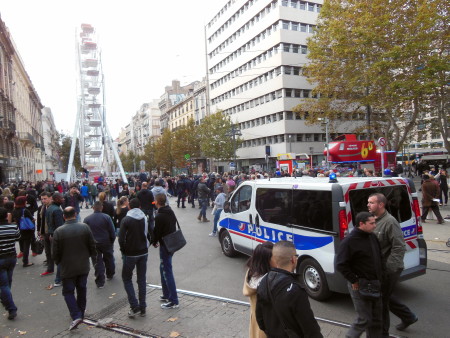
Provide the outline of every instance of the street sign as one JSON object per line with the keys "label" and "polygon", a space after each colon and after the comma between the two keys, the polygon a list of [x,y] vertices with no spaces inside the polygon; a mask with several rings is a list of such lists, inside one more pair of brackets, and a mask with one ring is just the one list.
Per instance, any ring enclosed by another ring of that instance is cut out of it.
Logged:
{"label": "street sign", "polygon": [[236,170],[236,167],[234,162],[230,162],[229,165],[231,171]]}
{"label": "street sign", "polygon": [[378,140],[378,144],[382,147],[384,147],[386,144],[386,139],[382,137],[381,136]]}
{"label": "street sign", "polygon": [[189,155],[191,154],[185,154],[184,156],[186,160],[189,160],[191,156]]}

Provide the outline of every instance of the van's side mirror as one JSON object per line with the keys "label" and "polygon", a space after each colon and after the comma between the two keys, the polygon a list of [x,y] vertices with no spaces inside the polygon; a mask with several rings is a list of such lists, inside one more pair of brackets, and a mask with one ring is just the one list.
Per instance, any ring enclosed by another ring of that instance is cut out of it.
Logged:
{"label": "van's side mirror", "polygon": [[228,201],[227,200],[224,204],[223,212],[224,211],[226,213],[230,213],[231,209],[230,211],[230,202]]}

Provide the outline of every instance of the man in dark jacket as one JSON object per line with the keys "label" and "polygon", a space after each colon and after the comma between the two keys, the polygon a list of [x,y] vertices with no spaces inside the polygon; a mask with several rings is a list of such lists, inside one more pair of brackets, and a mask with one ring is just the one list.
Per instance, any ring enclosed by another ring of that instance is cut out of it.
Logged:
{"label": "man in dark jacket", "polygon": [[210,221],[206,218],[206,210],[208,206],[208,205],[210,190],[206,185],[204,177],[200,177],[198,187],[197,185],[198,200],[201,207],[201,210],[199,215],[197,218],[199,221],[208,222]]}
{"label": "man in dark jacket", "polygon": [[[76,221],[76,210],[72,207],[68,207],[64,209],[64,217],[65,221],[64,225],[55,230],[53,235],[52,254],[54,260],[61,268],[61,276],[63,285],[63,289],[62,293],[64,297],[72,319],[73,320],[68,330],[73,330],[82,322],[86,306],[87,283],[87,279],[90,268],[90,257],[95,261],[96,257],[96,252],[94,239],[92,233],[87,225]],[[77,291],[77,297],[75,297],[75,288]]]}
{"label": "man in dark jacket", "polygon": [[141,206],[140,208],[148,218],[149,224],[151,231],[154,227],[154,214],[153,216],[154,208],[154,197],[152,192],[148,188],[148,183],[145,181],[142,183],[141,190],[138,192],[137,197],[139,199]]}
{"label": "man in dark jacket", "polygon": [[[63,202],[63,196],[59,193],[54,193],[52,197],[52,201],[51,205],[47,208],[46,215],[46,221],[48,237],[50,242],[52,241],[54,232],[55,230],[64,224],[63,212],[61,206]],[[42,276],[46,276],[54,273],[54,261],[52,260],[47,262],[47,268],[45,272],[40,274]],[[60,268],[61,267],[57,266],[57,271],[53,287],[54,286],[57,287],[62,285],[60,273]]]}
{"label": "man in dark jacket", "polygon": [[[122,278],[125,290],[128,296],[130,307],[128,314],[129,318],[134,318],[139,311],[141,316],[145,316],[146,312],[146,274],[147,268],[148,248],[151,241],[151,237],[148,226],[147,217],[140,209],[140,203],[138,198],[132,198],[129,204],[130,209],[127,214],[120,223],[119,240],[120,249],[123,255],[123,261]],[[132,281],[133,272],[136,266],[139,301],[136,299],[135,292]]]}
{"label": "man in dark jacket", "polygon": [[89,227],[94,237],[97,254],[95,269],[95,281],[98,288],[103,288],[105,283],[105,269],[106,271],[106,276],[107,280],[111,280],[115,273],[114,250],[113,246],[115,239],[115,229],[111,217],[103,213],[102,212],[102,202],[96,201],[93,206],[94,213],[85,218],[84,221]]}
{"label": "man in dark jacket", "polygon": [[180,175],[179,179],[177,182],[176,186],[178,199],[177,200],[177,206],[179,209],[180,205],[180,200],[182,204],[182,208],[185,208],[185,202],[187,194],[189,187],[189,182],[185,176],[184,174]]}
{"label": "man in dark jacket", "polygon": [[40,195],[41,202],[41,206],[38,207],[37,214],[37,230],[40,238],[44,240],[44,244],[46,259],[47,266],[49,262],[53,262],[51,256],[51,244],[48,232],[48,226],[46,220],[46,213],[47,209],[52,202],[51,194],[48,192],[42,192]]}
{"label": "man in dark jacket", "polygon": [[163,294],[160,299],[166,303],[161,305],[161,308],[166,309],[178,308],[179,304],[177,295],[176,286],[173,273],[172,264],[172,260],[173,254],[168,251],[164,243],[163,238],[165,236],[176,231],[176,226],[177,220],[173,211],[170,206],[166,206],[166,195],[156,195],[156,207],[158,208],[158,212],[155,218],[155,225],[154,236],[152,244],[157,248],[159,245],[160,259],[160,270],[162,290]]}
{"label": "man in dark jacket", "polygon": [[[312,338],[323,337],[318,324],[311,309],[307,294],[297,280],[296,276],[293,272],[297,263],[296,249],[293,243],[288,241],[279,241],[274,246],[272,252],[272,259],[275,266],[261,281],[257,289],[256,319],[260,329],[264,331],[268,337],[290,337],[286,332],[285,328],[293,332],[299,337],[307,337]],[[283,322],[278,318],[282,318]]]}
{"label": "man in dark jacket", "polygon": [[373,232],[376,226],[375,218],[370,212],[361,212],[356,215],[355,222],[356,228],[342,241],[336,256],[335,266],[337,271],[341,273],[348,282],[348,288],[357,314],[357,318],[347,333],[346,337],[359,337],[365,330],[367,337],[382,337],[382,301],[381,296],[378,298],[366,299],[360,295],[359,288],[359,278],[364,278],[368,280],[378,280],[380,284],[383,272],[381,250],[379,243],[376,236]]}
{"label": "man in dark jacket", "polygon": [[69,191],[64,195],[64,199],[63,208],[69,207],[70,206],[74,208],[77,214],[77,221],[81,221],[80,214],[80,202],[83,202],[83,198],[80,193],[76,184],[72,184]]}

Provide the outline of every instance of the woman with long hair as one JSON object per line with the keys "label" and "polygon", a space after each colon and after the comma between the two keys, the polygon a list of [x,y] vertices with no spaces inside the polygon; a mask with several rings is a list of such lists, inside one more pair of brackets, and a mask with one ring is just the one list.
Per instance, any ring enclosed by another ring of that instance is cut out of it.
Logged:
{"label": "woman with long hair", "polygon": [[250,306],[251,310],[250,314],[249,337],[252,338],[266,337],[265,333],[260,329],[257,323],[255,314],[257,294],[257,287],[262,278],[270,271],[273,243],[268,241],[256,246],[253,254],[249,259],[246,265],[248,269],[245,277],[243,289],[243,294],[250,298]]}
{"label": "woman with long hair", "polygon": [[[19,242],[20,248],[20,252],[17,258],[23,257],[23,267],[28,267],[33,265],[33,263],[29,262],[29,254],[31,245],[35,238],[35,228],[33,229],[28,229],[26,230],[20,229],[20,238]],[[20,196],[15,199],[14,205],[14,209],[12,213],[12,219],[17,225],[19,227],[22,216],[27,218],[34,223],[33,216],[30,211],[26,209],[26,196]],[[37,255],[33,253],[33,256]]]}
{"label": "woman with long hair", "polygon": [[120,230],[120,225],[121,221],[126,215],[129,210],[129,201],[128,197],[124,196],[121,196],[117,201],[117,205],[114,216],[113,221],[114,224],[116,228],[117,233],[119,228]]}

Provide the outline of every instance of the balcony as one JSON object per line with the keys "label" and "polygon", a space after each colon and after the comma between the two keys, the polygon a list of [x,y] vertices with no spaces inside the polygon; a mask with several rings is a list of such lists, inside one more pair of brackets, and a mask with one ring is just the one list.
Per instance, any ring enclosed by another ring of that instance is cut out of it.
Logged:
{"label": "balcony", "polygon": [[20,141],[30,142],[31,143],[35,143],[35,141],[33,135],[27,132],[18,132],[18,137]]}

